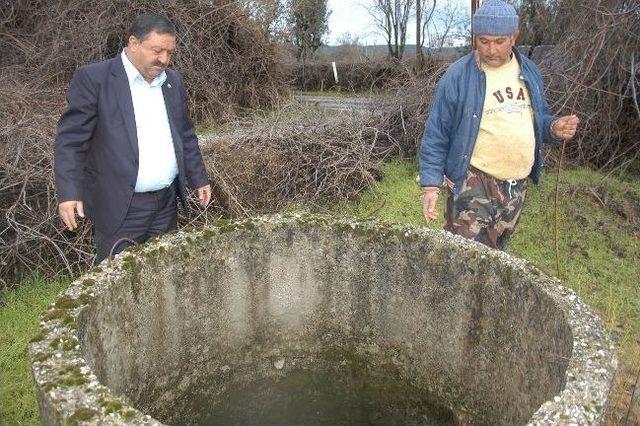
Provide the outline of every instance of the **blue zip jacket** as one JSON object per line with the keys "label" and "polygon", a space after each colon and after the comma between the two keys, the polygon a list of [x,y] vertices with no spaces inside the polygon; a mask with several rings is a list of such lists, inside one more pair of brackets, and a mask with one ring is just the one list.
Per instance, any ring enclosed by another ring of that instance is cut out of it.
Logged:
{"label": "blue zip jacket", "polygon": [[[458,194],[467,173],[479,130],[483,108],[486,88],[485,73],[481,70],[476,52],[471,52],[450,66],[437,85],[435,96],[432,101],[429,115],[419,153],[420,177],[420,185],[438,187],[442,185],[445,176],[454,183],[453,193]],[[520,66],[520,77],[526,85],[534,114],[535,160],[529,176],[536,185],[539,181],[543,166],[541,151],[543,143],[555,141],[550,135],[550,125],[557,118],[548,113],[548,104],[544,96],[544,87],[540,70],[530,59],[521,56],[517,50],[512,50]]]}

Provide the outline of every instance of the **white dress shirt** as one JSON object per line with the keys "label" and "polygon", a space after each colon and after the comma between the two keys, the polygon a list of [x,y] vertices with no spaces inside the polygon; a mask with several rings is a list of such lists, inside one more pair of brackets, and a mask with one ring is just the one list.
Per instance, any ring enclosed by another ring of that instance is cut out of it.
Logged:
{"label": "white dress shirt", "polygon": [[123,51],[121,56],[128,79],[133,105],[137,134],[139,154],[139,164],[135,192],[143,192],[159,190],[170,185],[178,174],[178,169],[166,107],[162,91],[162,85],[167,77],[165,71],[150,84],[145,80]]}

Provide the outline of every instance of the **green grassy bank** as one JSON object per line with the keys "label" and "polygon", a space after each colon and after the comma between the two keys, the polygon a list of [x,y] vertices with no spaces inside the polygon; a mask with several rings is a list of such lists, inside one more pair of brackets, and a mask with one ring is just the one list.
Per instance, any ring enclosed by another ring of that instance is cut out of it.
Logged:
{"label": "green grassy bank", "polygon": [[9,426],[18,425],[34,425],[39,424],[39,420],[35,398],[35,390],[30,373],[27,357],[27,346],[29,341],[36,333],[40,316],[55,297],[68,283],[67,281],[48,281],[34,277],[23,282],[18,289],[0,293],[0,424]]}

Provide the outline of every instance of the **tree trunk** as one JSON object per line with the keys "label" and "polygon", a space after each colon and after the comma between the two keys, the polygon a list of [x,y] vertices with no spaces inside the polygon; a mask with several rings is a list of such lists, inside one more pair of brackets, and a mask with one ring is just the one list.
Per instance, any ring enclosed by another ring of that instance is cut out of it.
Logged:
{"label": "tree trunk", "polygon": [[423,60],[422,44],[421,33],[421,18],[422,14],[421,7],[421,0],[416,0],[416,48],[415,69],[416,75],[419,75],[422,70]]}
{"label": "tree trunk", "polygon": [[478,8],[480,7],[480,0],[471,0],[471,23],[472,21],[471,28],[471,42],[472,50],[475,49],[476,45],[475,37],[473,31],[473,16]]}

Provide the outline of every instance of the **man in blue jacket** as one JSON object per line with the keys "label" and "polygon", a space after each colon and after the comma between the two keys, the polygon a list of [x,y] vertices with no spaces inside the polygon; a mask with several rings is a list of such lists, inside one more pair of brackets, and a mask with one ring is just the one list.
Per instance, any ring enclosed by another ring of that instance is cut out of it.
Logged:
{"label": "man in blue jacket", "polygon": [[180,73],[167,68],[176,47],[176,29],[164,15],[147,13],[137,17],[130,29],[127,48],[114,58],[78,68],[67,92],[68,107],[60,119],[55,150],[55,178],[61,219],[69,230],[77,229],[77,217],[88,217],[94,222],[94,235],[97,252],[96,263],[126,247],[126,240],[141,242],[175,228],[177,223],[176,196],[184,202],[187,184],[197,190],[200,203],[204,208],[211,200],[211,189],[192,122],[187,109],[187,95]]}
{"label": "man in blue jacket", "polygon": [[452,65],[439,82],[432,103],[419,154],[420,179],[423,195],[423,214],[427,223],[437,217],[436,208],[440,187],[445,185],[449,194],[445,207],[446,230],[483,243],[493,248],[504,249],[519,219],[526,192],[525,182],[528,177],[537,184],[543,167],[541,152],[543,143],[574,138],[579,120],[576,115],[556,117],[549,114],[540,70],[532,61],[520,55],[514,47],[518,34],[518,15],[511,5],[501,0],[485,0],[473,17],[473,28],[477,49]]}

